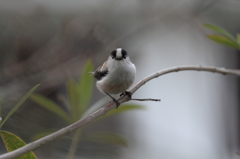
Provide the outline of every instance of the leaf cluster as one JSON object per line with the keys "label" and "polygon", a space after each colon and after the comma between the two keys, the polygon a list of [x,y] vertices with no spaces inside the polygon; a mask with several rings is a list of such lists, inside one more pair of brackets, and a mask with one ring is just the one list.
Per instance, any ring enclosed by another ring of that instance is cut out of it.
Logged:
{"label": "leaf cluster", "polygon": [[230,33],[224,29],[218,26],[210,24],[203,24],[203,28],[204,27],[217,33],[218,34],[208,34],[207,37],[213,41],[214,41],[220,44],[231,47],[236,49],[240,49],[240,34],[238,34],[235,36],[234,36]]}
{"label": "leaf cluster", "polygon": [[[12,151],[26,145],[26,143],[20,138],[14,134],[6,131],[0,130],[0,136],[1,136],[5,146],[8,152]],[[39,84],[34,87],[18,102],[10,111],[6,116],[2,122],[1,120],[0,127],[1,129],[4,124],[9,118],[22,104],[33,92],[39,85]],[[16,158],[14,159],[37,159],[37,158],[33,152],[30,152]]]}
{"label": "leaf cluster", "polygon": [[[69,80],[67,84],[67,97],[61,96],[61,99],[68,109],[68,112],[59,105],[53,101],[39,94],[33,93],[34,91],[39,85],[37,85],[30,90],[10,111],[3,120],[0,117],[0,129],[4,124],[9,118],[22,104],[28,97],[39,105],[43,107],[51,112],[61,119],[64,123],[68,125],[73,123],[80,119],[93,110],[93,109],[88,108],[90,100],[92,95],[93,83],[93,77],[89,74],[93,69],[93,65],[91,61],[87,61],[83,68],[82,73],[78,81],[73,80]],[[86,128],[84,127],[74,132],[72,140],[72,144],[69,149],[68,159],[73,158],[76,147],[78,141],[85,140],[93,142],[99,142],[112,145],[127,146],[127,142],[125,138],[117,134],[109,132],[103,132],[101,131],[92,133],[88,133],[82,134],[82,132]],[[14,134],[6,131],[0,130],[0,135],[2,138],[6,148],[8,152],[13,151],[27,144],[20,138]],[[143,109],[143,107],[136,105],[124,105],[115,110],[112,111],[94,121],[97,122],[101,120],[109,117],[126,111],[139,109]],[[42,132],[40,132],[34,135],[34,138],[37,139],[52,133],[57,129],[49,129]],[[38,159],[33,152],[30,152],[16,158],[17,159]],[[98,103],[94,104],[98,106]],[[1,99],[0,102],[1,105]]]}

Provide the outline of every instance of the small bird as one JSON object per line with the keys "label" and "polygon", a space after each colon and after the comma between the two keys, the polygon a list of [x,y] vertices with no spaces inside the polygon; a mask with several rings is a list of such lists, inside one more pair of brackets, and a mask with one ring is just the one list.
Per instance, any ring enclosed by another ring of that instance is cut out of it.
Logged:
{"label": "small bird", "polygon": [[136,72],[136,68],[134,64],[133,64],[128,56],[128,54],[125,50],[121,48],[117,48],[117,49],[112,51],[106,62],[104,62],[102,66],[98,67],[94,73],[93,73],[95,78],[97,79],[96,85],[99,90],[103,93],[108,95],[118,107],[120,104],[115,98],[110,95],[111,94],[117,94],[121,93],[121,95],[126,94],[130,96],[131,98],[131,92],[126,91],[133,83],[135,79]]}

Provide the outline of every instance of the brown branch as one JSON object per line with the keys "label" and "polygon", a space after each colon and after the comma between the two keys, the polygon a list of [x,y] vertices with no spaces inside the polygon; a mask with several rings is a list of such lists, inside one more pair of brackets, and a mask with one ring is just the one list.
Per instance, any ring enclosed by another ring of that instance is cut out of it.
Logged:
{"label": "brown branch", "polygon": [[[70,125],[64,128],[60,129],[60,130],[42,138],[32,142],[18,149],[11,152],[6,153],[2,155],[0,155],[0,159],[9,159],[14,158],[36,149],[43,145],[55,140],[68,134],[74,131],[79,128],[83,127],[85,125],[90,123],[94,120],[101,116],[102,116],[111,110],[117,107],[116,106],[115,104],[111,102],[111,103],[108,104],[89,115]],[[199,71],[204,71],[223,74],[228,74],[233,75],[240,76],[240,71],[238,70],[233,70],[222,68],[211,67],[195,66],[181,66],[177,67],[174,67],[159,71],[148,76],[136,84],[133,88],[129,90],[132,93],[136,92],[139,88],[149,81],[160,76],[173,72],[192,70]],[[118,99],[118,103],[123,103],[129,101],[128,95],[124,95]]]}

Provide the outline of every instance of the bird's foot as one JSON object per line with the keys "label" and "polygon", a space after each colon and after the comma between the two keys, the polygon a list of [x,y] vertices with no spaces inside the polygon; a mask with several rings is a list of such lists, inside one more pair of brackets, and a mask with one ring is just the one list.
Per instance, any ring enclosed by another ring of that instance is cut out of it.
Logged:
{"label": "bird's foot", "polygon": [[126,94],[127,95],[128,95],[131,100],[132,96],[132,93],[128,91],[126,91],[122,93],[121,92],[120,97]]}
{"label": "bird's foot", "polygon": [[108,93],[105,93],[113,100],[112,103],[113,101],[116,105],[116,110],[120,105],[120,103],[113,97]]}
{"label": "bird's foot", "polygon": [[116,104],[116,110],[120,105],[120,103],[114,98],[112,98],[114,103]]}

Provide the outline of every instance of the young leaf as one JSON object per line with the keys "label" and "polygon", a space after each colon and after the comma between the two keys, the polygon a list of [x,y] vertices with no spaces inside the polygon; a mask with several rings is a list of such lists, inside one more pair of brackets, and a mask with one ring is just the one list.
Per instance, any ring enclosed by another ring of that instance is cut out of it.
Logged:
{"label": "young leaf", "polygon": [[1,114],[2,116],[1,110],[2,112],[2,98],[0,98],[0,124],[2,121],[2,117]]}
{"label": "young leaf", "polygon": [[70,109],[69,101],[68,100],[64,95],[58,94],[57,97],[57,99],[61,102],[69,109]]}
{"label": "young leaf", "polygon": [[62,109],[61,108],[61,107],[54,102],[43,96],[38,94],[32,94],[30,97],[30,99],[37,103],[48,110],[57,115],[67,122],[68,124],[72,123],[72,121],[68,114]]}
{"label": "young leaf", "polygon": [[[10,152],[19,148],[26,145],[26,143],[21,139],[17,136],[9,132],[5,131],[0,131],[0,134],[2,138],[6,148],[8,152]],[[37,158],[33,152],[28,152],[30,153],[27,153],[23,155],[16,158],[14,159],[37,159]]]}
{"label": "young leaf", "polygon": [[30,90],[20,101],[16,104],[6,116],[2,122],[1,121],[0,127],[0,129],[3,125],[8,119],[21,105],[32,93],[40,84],[37,85]]}
{"label": "young leaf", "polygon": [[133,110],[142,110],[146,109],[142,106],[136,105],[123,105],[121,106],[117,109],[113,110],[109,112],[103,116],[102,116],[95,120],[95,122],[106,118],[112,116],[128,111]]}
{"label": "young leaf", "polygon": [[90,99],[92,93],[93,81],[93,77],[88,73],[93,70],[93,67],[91,62],[89,61],[87,61],[83,69],[82,74],[79,80],[79,83],[76,83],[76,82],[72,80],[68,81],[67,88],[68,96],[68,100],[70,105],[73,118],[75,121],[81,118],[81,117],[85,111]]}
{"label": "young leaf", "polygon": [[225,36],[231,40],[234,41],[236,40],[233,35],[232,35],[227,31],[226,30],[219,27],[215,25],[209,24],[203,24],[204,27],[214,31],[223,35],[224,36]]}
{"label": "young leaf", "polygon": [[237,42],[240,47],[240,34],[237,34]]}
{"label": "young leaf", "polygon": [[113,145],[122,146],[126,147],[128,144],[126,139],[119,135],[114,133],[106,132],[98,132],[94,133],[89,133],[82,139],[94,142],[99,142]]}
{"label": "young leaf", "polygon": [[72,80],[69,80],[67,86],[67,90],[68,100],[70,105],[71,111],[71,115],[74,121],[78,120],[80,117],[80,115],[79,114],[81,105],[80,104],[80,95],[78,87],[77,89],[78,85]]}
{"label": "young leaf", "polygon": [[240,46],[236,42],[229,39],[225,37],[224,36],[211,34],[212,35],[208,35],[207,37],[212,40],[218,43],[228,46],[238,49],[240,48]]}
{"label": "young leaf", "polygon": [[80,112],[79,112],[81,116],[85,111],[88,105],[92,94],[93,82],[93,77],[89,72],[93,71],[93,65],[91,61],[89,60],[88,60],[85,65],[79,80],[79,87],[78,87],[80,94]]}

